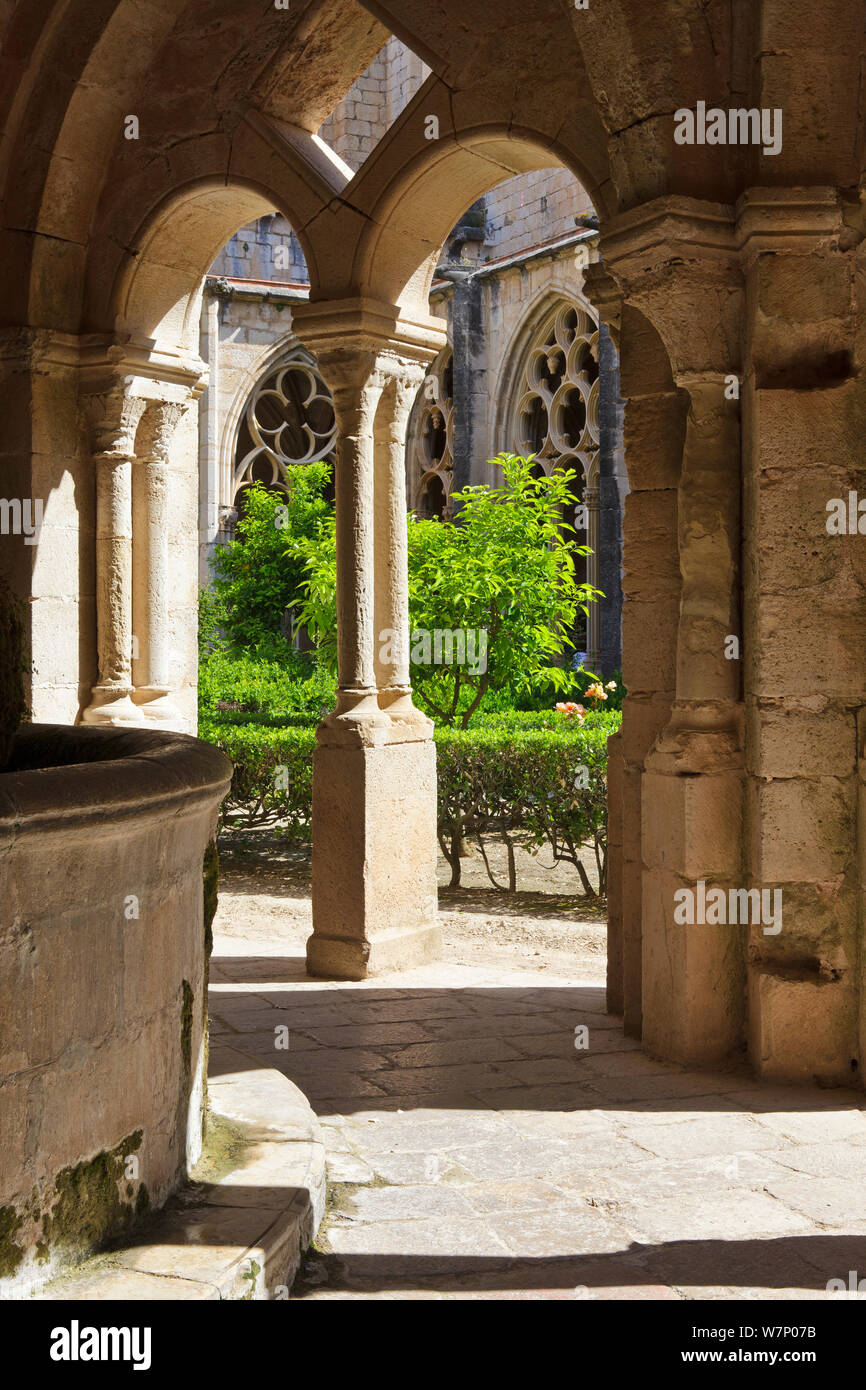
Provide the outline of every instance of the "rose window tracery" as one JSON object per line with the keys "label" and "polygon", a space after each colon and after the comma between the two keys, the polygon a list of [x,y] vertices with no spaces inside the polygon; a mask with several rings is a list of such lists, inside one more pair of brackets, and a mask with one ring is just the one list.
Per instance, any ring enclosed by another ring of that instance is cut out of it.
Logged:
{"label": "rose window tracery", "polygon": [[[592,555],[577,558],[577,579],[598,585],[598,553],[599,343],[597,323],[585,307],[565,300],[545,319],[530,343],[519,375],[511,445],[520,455],[535,455],[535,474],[551,474],[555,468],[572,469],[577,475],[574,485],[574,504],[565,520],[576,527],[576,541],[591,548]],[[574,637],[578,649],[586,652],[588,664],[597,658],[600,644],[598,604],[591,606],[588,620],[581,613]]]}
{"label": "rose window tracery", "polygon": [[432,364],[418,395],[410,423],[408,461],[408,488],[409,504],[419,516],[445,518],[450,515],[450,495],[453,478],[454,407],[453,402],[453,356],[450,349]]}

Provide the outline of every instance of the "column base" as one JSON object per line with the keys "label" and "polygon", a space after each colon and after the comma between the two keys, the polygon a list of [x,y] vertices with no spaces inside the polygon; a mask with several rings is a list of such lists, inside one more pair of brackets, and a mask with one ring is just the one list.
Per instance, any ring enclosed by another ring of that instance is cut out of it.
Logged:
{"label": "column base", "polygon": [[313,976],[360,980],[374,973],[408,968],[437,958],[442,944],[437,922],[436,839],[437,810],[435,748],[430,737],[413,738],[382,715],[392,734],[388,742],[377,728],[377,742],[359,742],[358,731],[340,728],[341,720],[330,720],[320,727],[314,758],[313,813],[313,934],[307,942],[308,971]]}
{"label": "column base", "polygon": [[379,691],[378,699],[379,707],[396,723],[416,729],[419,737],[432,737],[433,723],[424,713],[414,705],[411,692],[409,688],[392,688]]}
{"label": "column base", "polygon": [[351,938],[328,937],[314,933],[308,938],[306,950],[307,972],[312,977],[329,979],[362,980],[369,976],[407,969],[438,960],[442,953],[442,929],[437,925],[428,925],[378,937],[370,942]]}
{"label": "column base", "polygon": [[93,688],[91,704],[82,713],[81,722],[85,724],[108,725],[131,725],[140,727],[145,723],[140,708],[132,701],[132,687],[119,687],[97,686]]}
{"label": "column base", "polygon": [[642,930],[642,1041],[651,1055],[692,1066],[717,1066],[738,1055],[744,1045],[747,926],[713,917],[707,922],[698,906],[698,882],[723,891],[727,903],[729,890],[748,887],[742,868],[743,762],[736,729],[721,721],[713,728],[713,709],[703,724],[687,725],[678,709],[646,758],[641,780]]}
{"label": "column base", "polygon": [[135,692],[136,703],[144,722],[156,724],[162,729],[182,732],[183,719],[169,692],[162,688],[138,687]]}

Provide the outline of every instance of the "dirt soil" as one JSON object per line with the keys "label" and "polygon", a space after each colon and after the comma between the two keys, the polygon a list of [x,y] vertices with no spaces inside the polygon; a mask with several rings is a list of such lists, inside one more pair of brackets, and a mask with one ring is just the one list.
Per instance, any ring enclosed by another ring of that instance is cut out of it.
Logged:
{"label": "dirt soil", "polygon": [[[577,872],[569,865],[548,868],[550,853],[535,857],[518,848],[516,852],[518,892],[514,894],[493,888],[476,847],[462,863],[462,887],[450,890],[450,866],[438,855],[439,904],[447,954],[455,962],[468,964],[509,962],[544,970],[565,968],[594,982],[604,980],[606,939],[604,899],[583,897]],[[264,834],[220,839],[221,873],[218,930],[224,934],[265,939],[279,937],[302,953],[311,928],[311,867],[308,853],[287,849]],[[506,847],[495,844],[486,847],[491,870],[498,883],[507,883]],[[591,850],[584,861],[588,873],[594,880],[595,867]]]}

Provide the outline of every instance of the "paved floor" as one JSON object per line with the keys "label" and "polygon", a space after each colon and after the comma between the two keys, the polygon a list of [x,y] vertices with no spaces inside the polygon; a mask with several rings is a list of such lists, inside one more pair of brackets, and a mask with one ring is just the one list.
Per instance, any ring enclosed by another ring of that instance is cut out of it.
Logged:
{"label": "paved floor", "polygon": [[828,1279],[866,1278],[866,1100],[862,1093],[759,1087],[746,1071],[712,1076],[654,1062],[622,1035],[617,1020],[604,1014],[602,985],[502,956],[492,963],[438,965],[357,985],[307,981],[296,943],[235,934],[217,938],[212,974],[212,1033],[231,1036],[231,1046],[283,1069],[309,1096],[324,1125],[331,1183],[328,1216],[293,1296],[300,1298],[825,1298]]}

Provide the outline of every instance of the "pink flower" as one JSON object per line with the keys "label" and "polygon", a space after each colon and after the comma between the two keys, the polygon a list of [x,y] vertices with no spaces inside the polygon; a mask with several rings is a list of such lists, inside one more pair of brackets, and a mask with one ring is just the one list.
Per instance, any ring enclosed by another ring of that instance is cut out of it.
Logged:
{"label": "pink flower", "polygon": [[586,712],[584,706],[571,702],[560,702],[555,705],[555,710],[562,713],[570,719],[576,716],[579,723],[583,723]]}

